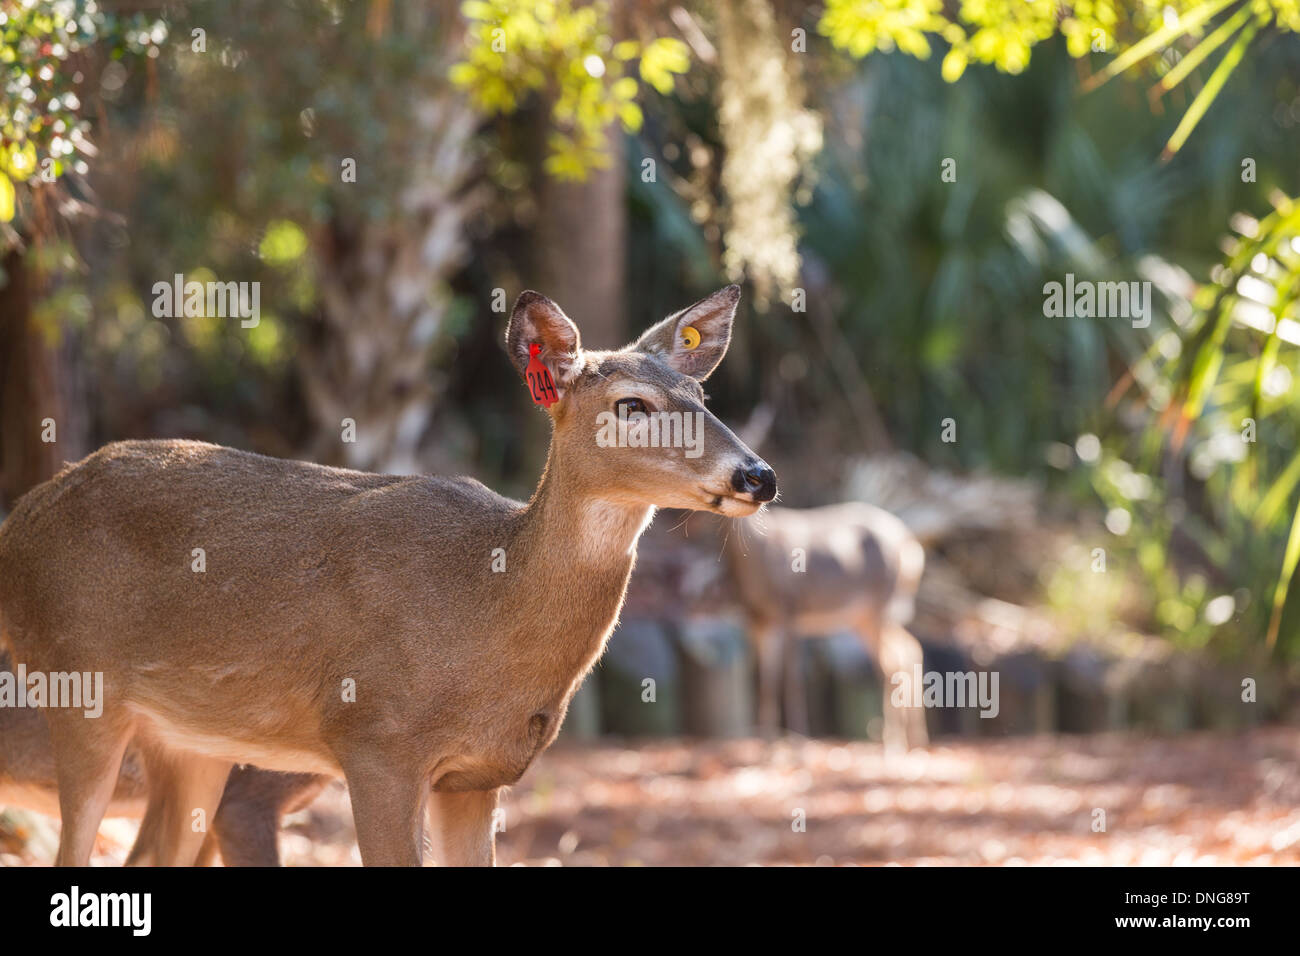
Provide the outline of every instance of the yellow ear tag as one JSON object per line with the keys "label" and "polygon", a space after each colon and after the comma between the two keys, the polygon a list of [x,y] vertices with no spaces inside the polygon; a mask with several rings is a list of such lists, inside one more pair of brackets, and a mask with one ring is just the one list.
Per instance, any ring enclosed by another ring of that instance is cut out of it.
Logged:
{"label": "yellow ear tag", "polygon": [[693,350],[700,344],[701,338],[700,334],[697,329],[691,326],[686,326],[681,329],[682,346],[688,350]]}

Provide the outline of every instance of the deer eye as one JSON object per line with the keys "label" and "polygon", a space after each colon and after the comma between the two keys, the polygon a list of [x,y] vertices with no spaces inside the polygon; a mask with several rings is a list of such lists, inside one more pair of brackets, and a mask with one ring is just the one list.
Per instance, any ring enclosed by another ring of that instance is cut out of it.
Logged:
{"label": "deer eye", "polygon": [[622,398],[615,402],[615,410],[626,409],[626,414],[641,413],[648,413],[649,409],[645,401],[639,398]]}

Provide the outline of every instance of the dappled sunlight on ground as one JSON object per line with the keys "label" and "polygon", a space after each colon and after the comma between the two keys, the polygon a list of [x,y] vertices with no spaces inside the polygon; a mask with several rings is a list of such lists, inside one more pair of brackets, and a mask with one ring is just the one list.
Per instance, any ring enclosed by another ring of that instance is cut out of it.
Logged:
{"label": "dappled sunlight on ground", "polygon": [[[1300,729],[1268,729],[1233,735],[1197,734],[1165,739],[1115,735],[942,742],[925,751],[887,757],[877,744],[815,740],[655,741],[638,745],[556,746],[503,799],[505,831],[498,836],[498,861],[505,865],[858,864],[1300,864]],[[281,846],[288,865],[358,865],[345,788],[335,783],[307,810],[287,818]],[[125,857],[136,823],[106,820],[95,863],[114,866]],[[31,835],[21,851],[2,847],[5,862],[42,862],[52,857],[51,831]]]}

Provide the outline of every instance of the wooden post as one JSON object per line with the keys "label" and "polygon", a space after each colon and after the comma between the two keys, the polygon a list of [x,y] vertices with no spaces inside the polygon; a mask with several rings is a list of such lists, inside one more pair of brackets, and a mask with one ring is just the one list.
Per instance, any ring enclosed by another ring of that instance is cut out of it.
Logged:
{"label": "wooden post", "polygon": [[743,627],[734,619],[723,617],[702,617],[685,620],[678,633],[678,645],[681,652],[684,730],[688,734],[705,737],[745,737],[752,731],[754,700],[751,660]]}
{"label": "wooden post", "polygon": [[607,651],[597,669],[600,680],[600,707],[603,732],[631,736],[670,736],[681,732],[681,676],[675,651],[667,627],[659,621],[632,618],[624,620],[612,636]]}

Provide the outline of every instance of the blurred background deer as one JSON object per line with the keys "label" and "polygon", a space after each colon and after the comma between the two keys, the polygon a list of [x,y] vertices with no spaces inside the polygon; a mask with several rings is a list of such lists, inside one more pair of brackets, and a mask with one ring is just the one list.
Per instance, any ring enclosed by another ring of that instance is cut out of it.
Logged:
{"label": "blurred background deer", "polygon": [[794,731],[806,734],[809,730],[806,684],[801,673],[797,640],[847,629],[857,635],[879,668],[884,684],[883,737],[886,746],[904,749],[926,745],[928,739],[923,708],[895,704],[893,676],[922,666],[922,646],[905,627],[911,621],[924,564],[924,549],[901,520],[885,511],[864,503],[851,502],[811,509],[769,508],[763,515],[723,531],[727,568],[743,610],[758,664],[758,723],[769,734],[779,728],[780,696],[784,696],[786,724]]}

